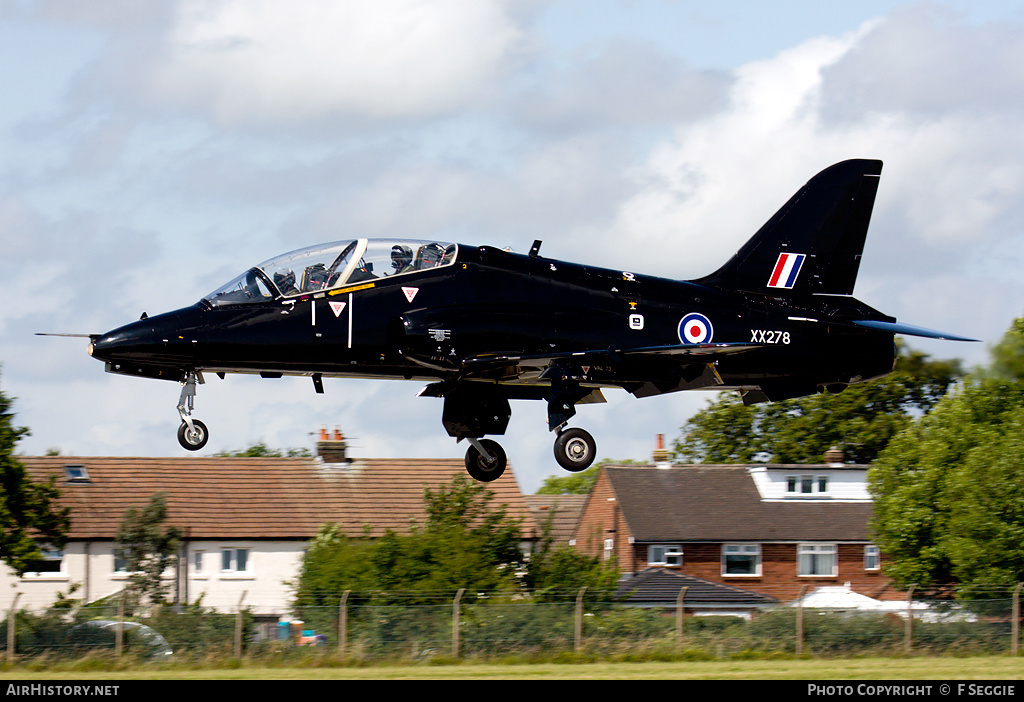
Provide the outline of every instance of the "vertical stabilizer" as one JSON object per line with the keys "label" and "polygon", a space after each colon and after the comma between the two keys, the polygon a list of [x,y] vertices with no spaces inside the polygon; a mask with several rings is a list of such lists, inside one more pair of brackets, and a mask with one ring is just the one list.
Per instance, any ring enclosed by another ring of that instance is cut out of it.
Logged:
{"label": "vertical stabilizer", "polygon": [[853,291],[877,190],[882,164],[880,160],[858,160],[843,161],[822,171],[809,181],[719,270],[697,282],[721,288],[756,292],[774,296],[799,297],[815,294],[851,295]]}

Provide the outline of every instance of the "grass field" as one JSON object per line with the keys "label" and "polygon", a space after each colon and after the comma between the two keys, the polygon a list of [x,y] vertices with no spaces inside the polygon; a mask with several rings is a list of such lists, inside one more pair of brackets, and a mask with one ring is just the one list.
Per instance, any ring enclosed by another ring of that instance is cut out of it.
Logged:
{"label": "grass field", "polygon": [[879,658],[687,662],[597,663],[565,664],[515,664],[385,665],[362,667],[264,667],[244,664],[238,667],[213,667],[139,666],[126,670],[51,670],[14,667],[0,670],[0,680],[104,680],[396,680],[656,680],[675,679],[698,680],[1017,680],[1024,679],[1024,658],[999,657]]}

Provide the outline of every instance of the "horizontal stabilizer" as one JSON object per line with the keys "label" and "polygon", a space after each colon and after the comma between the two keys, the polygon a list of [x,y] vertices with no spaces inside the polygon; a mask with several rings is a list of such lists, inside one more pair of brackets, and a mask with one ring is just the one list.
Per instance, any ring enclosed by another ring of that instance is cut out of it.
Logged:
{"label": "horizontal stabilizer", "polygon": [[852,322],[853,325],[899,334],[946,340],[976,342],[980,340],[973,339],[916,326],[897,322],[890,322],[871,320],[858,320]]}

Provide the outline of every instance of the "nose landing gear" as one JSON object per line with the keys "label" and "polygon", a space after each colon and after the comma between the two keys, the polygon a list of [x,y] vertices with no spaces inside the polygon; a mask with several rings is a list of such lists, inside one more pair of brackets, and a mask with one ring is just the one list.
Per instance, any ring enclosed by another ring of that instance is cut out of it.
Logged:
{"label": "nose landing gear", "polygon": [[204,423],[191,417],[193,409],[197,382],[202,383],[202,377],[193,370],[186,372],[185,378],[182,382],[182,389],[177,407],[182,423],[179,427],[177,434],[179,444],[184,448],[191,451],[196,451],[201,449],[207,444],[209,437],[208,429]]}

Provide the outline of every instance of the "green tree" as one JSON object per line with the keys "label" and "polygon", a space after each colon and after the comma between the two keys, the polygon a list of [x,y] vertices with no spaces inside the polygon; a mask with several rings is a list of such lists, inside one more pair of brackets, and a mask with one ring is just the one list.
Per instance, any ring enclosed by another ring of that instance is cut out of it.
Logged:
{"label": "green tree", "polygon": [[262,441],[254,444],[244,449],[218,452],[214,454],[217,457],[267,458],[294,457],[309,457],[311,454],[309,450],[304,448],[291,448],[284,450],[269,447]]}
{"label": "green tree", "polygon": [[564,600],[568,593],[574,595],[583,587],[587,587],[587,596],[592,599],[605,600],[615,589],[620,573],[614,560],[606,561],[596,556],[589,556],[576,550],[566,543],[556,544],[552,535],[555,513],[550,513],[547,520],[540,525],[542,533],[532,550],[523,577],[523,585],[533,596],[542,601],[555,600]]}
{"label": "green tree", "polygon": [[504,505],[495,505],[493,492],[483,484],[457,474],[450,483],[435,490],[425,489],[423,496],[428,519],[423,527],[415,526],[406,536],[389,531],[379,542],[372,557],[381,589],[427,592],[449,592],[465,587],[468,592],[508,590],[515,588],[515,574],[524,565],[524,557],[519,547],[521,540],[520,521],[509,517]]}
{"label": "green tree", "polygon": [[350,590],[377,603],[388,603],[393,593],[402,593],[402,602],[427,601],[442,592],[449,596],[460,588],[467,588],[467,601],[478,591],[492,592],[517,588],[516,575],[524,568],[525,559],[519,547],[522,538],[519,520],[509,516],[505,506],[494,504],[494,493],[484,485],[458,474],[446,485],[424,491],[425,523],[413,525],[406,535],[389,530],[379,539],[346,537],[338,526],[324,526],[305,555],[295,590],[298,605],[336,605],[341,592]]}
{"label": "green tree", "polygon": [[602,467],[609,462],[602,461],[598,464],[578,473],[570,473],[566,475],[546,477],[542,485],[536,492],[540,495],[588,495],[596,481]]}
{"label": "green tree", "polygon": [[901,343],[898,347],[897,370],[882,378],[849,387],[837,394],[819,394],[778,402],[745,406],[736,393],[723,393],[706,408],[690,418],[673,447],[676,459],[689,463],[735,463],[760,462],[808,464],[822,462],[825,451],[834,446],[842,447],[849,461],[864,464],[870,463],[897,433],[909,426],[914,418],[930,411],[962,374],[959,360],[932,360],[925,354],[909,349]]}
{"label": "green tree", "polygon": [[166,494],[159,491],[153,495],[149,503],[141,509],[131,508],[127,509],[118,530],[116,540],[115,555],[124,560],[129,584],[127,590],[139,601],[145,598],[156,605],[165,602],[167,585],[162,578],[165,569],[174,562],[181,534],[177,527],[163,527],[167,517]]}
{"label": "green tree", "polygon": [[24,466],[13,456],[16,442],[29,433],[26,428],[14,426],[10,399],[0,390],[0,558],[19,575],[23,574],[33,563],[42,557],[39,543],[47,543],[56,548],[62,547],[66,540],[70,525],[69,509],[58,507],[59,491],[55,485],[55,477],[44,483],[32,481]]}
{"label": "green tree", "polygon": [[1024,580],[1024,474],[1019,470],[1024,461],[1024,378],[1011,369],[1024,367],[1024,346],[1021,342],[1022,321],[1018,318],[993,353],[992,365],[966,380],[960,388],[944,397],[930,413],[914,422],[893,439],[869,470],[869,487],[875,502],[874,537],[886,557],[885,572],[900,584],[1005,584]]}
{"label": "green tree", "polygon": [[536,494],[543,495],[588,495],[603,468],[609,465],[620,465],[643,464],[632,459],[619,460],[603,459],[595,465],[581,472],[555,476],[556,475],[547,476]]}
{"label": "green tree", "polygon": [[294,583],[297,607],[337,607],[343,592],[353,591],[352,601],[364,601],[379,587],[372,559],[376,543],[367,537],[348,537],[337,523],[329,523],[322,526],[304,554],[298,579]]}

